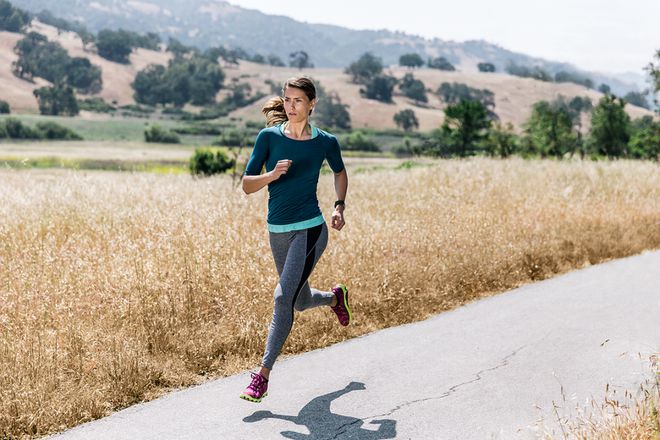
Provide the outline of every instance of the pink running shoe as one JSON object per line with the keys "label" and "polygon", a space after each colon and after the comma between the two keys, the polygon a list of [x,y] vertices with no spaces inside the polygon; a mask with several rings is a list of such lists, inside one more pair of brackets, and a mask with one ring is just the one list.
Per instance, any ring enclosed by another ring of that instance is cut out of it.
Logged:
{"label": "pink running shoe", "polygon": [[345,326],[349,325],[352,320],[352,314],[351,310],[349,306],[348,297],[348,290],[344,284],[339,284],[333,288],[332,291],[335,295],[337,299],[337,305],[331,308],[336,314],[341,325]]}
{"label": "pink running shoe", "polygon": [[260,403],[262,399],[268,395],[267,391],[268,383],[268,379],[267,379],[259,373],[251,373],[251,382],[245,390],[240,396],[240,398],[256,403]]}

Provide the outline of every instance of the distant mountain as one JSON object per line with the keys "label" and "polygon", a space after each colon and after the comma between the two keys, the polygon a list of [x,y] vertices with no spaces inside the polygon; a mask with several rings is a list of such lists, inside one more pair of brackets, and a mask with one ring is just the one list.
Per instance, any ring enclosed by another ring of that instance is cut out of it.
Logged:
{"label": "distant mountain", "polygon": [[354,30],[337,26],[299,22],[284,16],[264,14],[256,10],[245,9],[221,0],[11,0],[14,5],[35,13],[48,9],[57,16],[72,21],[79,21],[95,32],[104,28],[122,28],[143,33],[156,31],[166,42],[169,36],[203,49],[213,46],[239,47],[252,54],[277,55],[287,63],[291,51],[306,50],[316,67],[345,67],[365,52],[369,51],[383,59],[384,65],[397,64],[400,54],[416,52],[425,57],[443,56],[463,71],[476,71],[476,65],[481,61],[492,62],[500,72],[510,62],[531,67],[539,65],[552,74],[562,70],[579,73],[592,79],[596,84],[607,83],[614,93],[622,95],[638,88],[642,74],[635,78],[626,77],[625,81],[613,75],[604,75],[582,71],[569,64],[554,62],[511,51],[484,41],[453,42],[436,39],[429,40],[418,36],[386,30]]}

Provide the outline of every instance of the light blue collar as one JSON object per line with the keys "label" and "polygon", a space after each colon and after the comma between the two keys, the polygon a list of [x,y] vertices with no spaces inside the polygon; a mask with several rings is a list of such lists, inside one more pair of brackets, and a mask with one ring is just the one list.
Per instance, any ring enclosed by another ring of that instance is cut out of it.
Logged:
{"label": "light blue collar", "polygon": [[[311,131],[311,138],[309,139],[313,139],[319,135],[319,130],[317,127],[310,123]],[[285,122],[283,122],[283,123],[279,125],[280,132],[283,134],[284,134],[283,129]]]}

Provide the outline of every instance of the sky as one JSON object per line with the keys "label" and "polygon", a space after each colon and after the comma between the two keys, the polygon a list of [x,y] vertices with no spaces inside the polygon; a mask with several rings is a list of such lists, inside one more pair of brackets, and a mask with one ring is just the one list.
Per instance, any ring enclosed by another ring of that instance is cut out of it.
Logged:
{"label": "sky", "polygon": [[396,30],[429,38],[458,41],[482,39],[510,50],[559,62],[568,62],[582,69],[606,73],[644,73],[642,69],[652,61],[656,50],[660,49],[660,0],[553,0],[541,2],[537,0],[414,0],[397,1],[377,0],[307,0],[227,0],[232,4],[270,14],[285,15],[300,21],[338,25],[354,29],[383,29]]}

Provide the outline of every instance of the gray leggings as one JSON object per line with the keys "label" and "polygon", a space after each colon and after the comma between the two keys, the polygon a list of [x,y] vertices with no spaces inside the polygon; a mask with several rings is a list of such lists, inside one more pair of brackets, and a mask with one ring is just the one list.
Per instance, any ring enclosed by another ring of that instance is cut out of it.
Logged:
{"label": "gray leggings", "polygon": [[334,296],[332,292],[324,292],[310,288],[307,280],[326,247],[328,239],[328,227],[324,224],[303,230],[280,233],[269,233],[270,243],[275,263],[280,279],[274,294],[274,309],[263,359],[262,366],[271,369],[283,346],[290,332],[293,323],[294,309],[300,311],[310,308],[324,305],[329,306]]}

